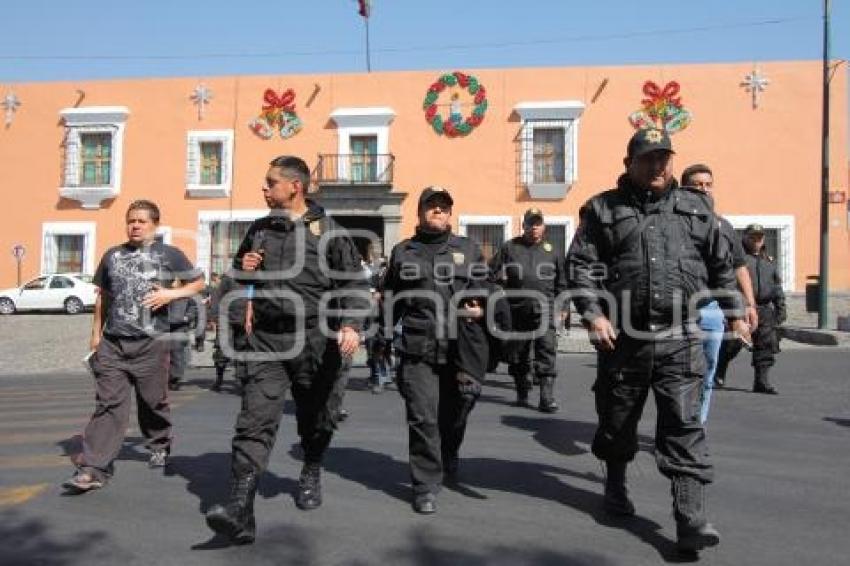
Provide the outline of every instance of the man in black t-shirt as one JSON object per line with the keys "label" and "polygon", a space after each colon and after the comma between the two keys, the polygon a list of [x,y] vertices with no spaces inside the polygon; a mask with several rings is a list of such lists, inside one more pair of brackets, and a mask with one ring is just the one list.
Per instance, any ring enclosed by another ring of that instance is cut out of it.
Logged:
{"label": "man in black t-shirt", "polygon": [[[167,391],[169,347],[168,304],[175,300],[190,297],[200,292],[205,287],[202,275],[179,249],[154,241],[160,215],[157,205],[151,201],[141,200],[131,203],[126,215],[127,242],[109,249],[103,256],[93,279],[100,290],[95,307],[90,348],[95,352],[92,363],[95,375],[96,408],[84,432],[83,449],[76,473],[62,485],[77,494],[103,486],[112,473],[113,463],[121,448],[130,416],[130,389],[135,387],[139,425],[151,453],[149,463],[150,467],[164,467],[171,445],[171,420]],[[172,289],[175,279],[186,283]]]}

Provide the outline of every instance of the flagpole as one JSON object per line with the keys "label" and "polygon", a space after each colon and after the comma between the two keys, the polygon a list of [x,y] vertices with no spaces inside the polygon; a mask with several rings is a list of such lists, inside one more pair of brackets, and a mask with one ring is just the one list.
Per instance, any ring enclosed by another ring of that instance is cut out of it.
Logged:
{"label": "flagpole", "polygon": [[371,72],[370,52],[369,29],[369,19],[370,14],[363,18],[365,22],[366,40],[366,58],[367,72]]}

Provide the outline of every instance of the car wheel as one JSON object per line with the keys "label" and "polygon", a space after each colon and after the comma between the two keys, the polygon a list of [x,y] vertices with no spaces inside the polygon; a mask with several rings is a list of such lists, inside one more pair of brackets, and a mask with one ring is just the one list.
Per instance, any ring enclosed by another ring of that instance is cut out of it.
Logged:
{"label": "car wheel", "polygon": [[16,309],[13,301],[6,297],[0,297],[0,315],[6,315],[13,314]]}
{"label": "car wheel", "polygon": [[70,297],[65,300],[64,306],[66,313],[71,315],[80,313],[84,310],[84,306],[82,302],[79,298],[75,297]]}

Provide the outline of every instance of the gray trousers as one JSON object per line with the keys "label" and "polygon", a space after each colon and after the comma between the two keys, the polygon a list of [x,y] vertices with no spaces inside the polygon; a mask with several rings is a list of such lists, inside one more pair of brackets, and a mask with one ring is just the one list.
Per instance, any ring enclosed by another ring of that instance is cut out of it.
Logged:
{"label": "gray trousers", "polygon": [[96,408],[84,432],[83,453],[80,467],[102,477],[111,474],[113,460],[119,454],[129,422],[131,403],[131,388],[136,390],[138,424],[149,449],[170,449],[171,439],[171,421],[167,386],[170,345],[167,341],[158,341],[147,337],[139,339],[126,339],[103,336],[93,360],[95,379]]}

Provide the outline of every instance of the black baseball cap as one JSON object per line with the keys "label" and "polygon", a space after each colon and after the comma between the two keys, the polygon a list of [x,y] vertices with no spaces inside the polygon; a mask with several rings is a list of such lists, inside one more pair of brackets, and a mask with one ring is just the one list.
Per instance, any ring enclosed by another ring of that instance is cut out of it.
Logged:
{"label": "black baseball cap", "polygon": [[628,143],[627,150],[627,157],[634,158],[653,151],[662,150],[674,153],[672,146],[670,137],[666,130],[654,128],[640,129],[632,136]]}
{"label": "black baseball cap", "polygon": [[535,207],[533,207],[525,211],[523,218],[523,225],[528,225],[533,224],[533,220],[538,218],[542,221],[544,220],[544,216],[541,210]]}
{"label": "black baseball cap", "polygon": [[745,230],[745,234],[764,234],[765,232],[764,228],[761,224],[753,223],[746,226]]}
{"label": "black baseball cap", "polygon": [[449,206],[453,206],[453,199],[447,189],[439,186],[429,186],[424,189],[420,195],[419,200],[419,206],[420,208],[430,200],[439,196],[447,200]]}

